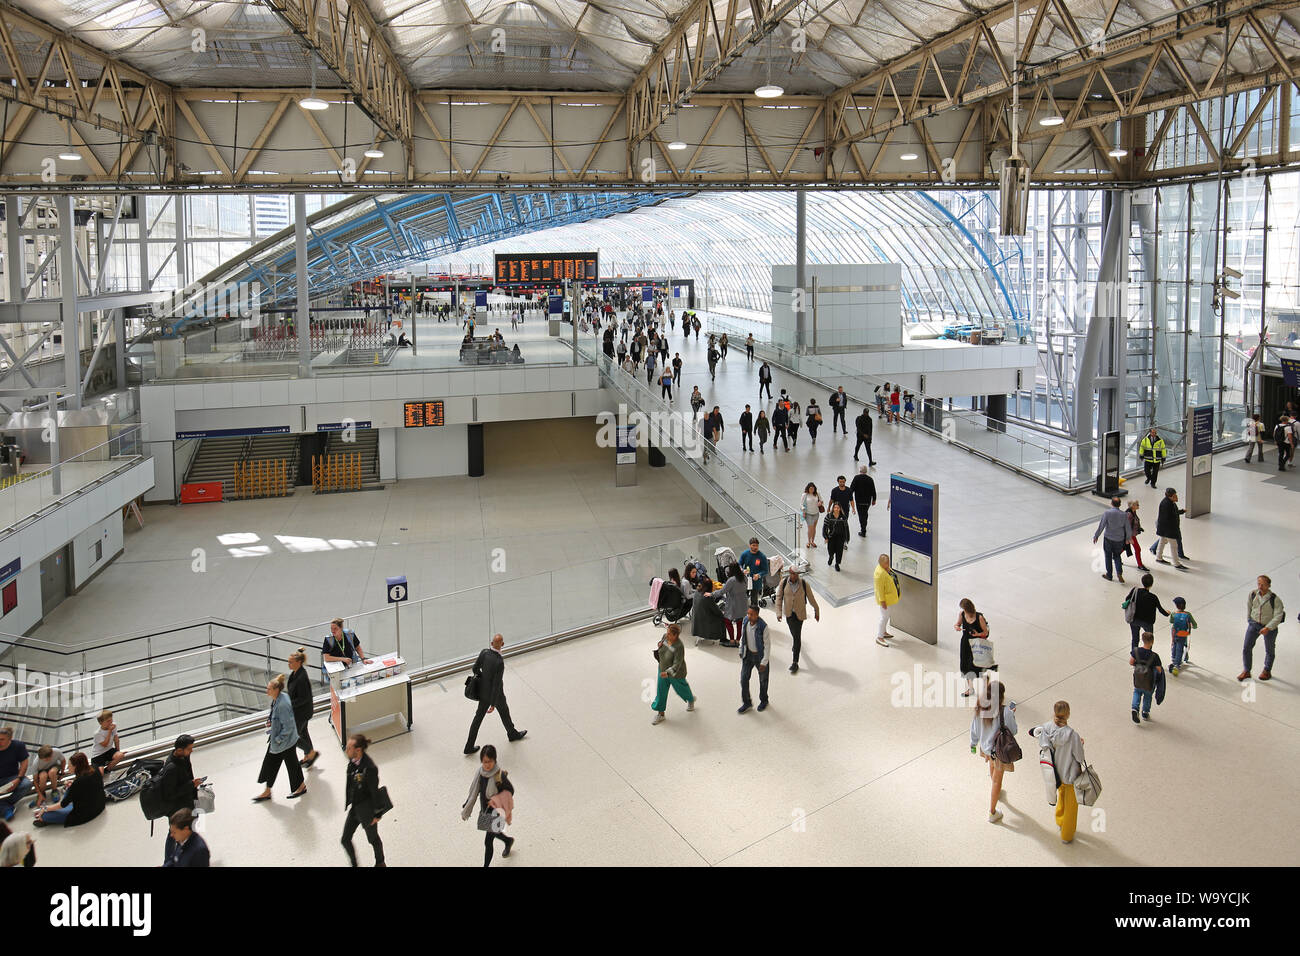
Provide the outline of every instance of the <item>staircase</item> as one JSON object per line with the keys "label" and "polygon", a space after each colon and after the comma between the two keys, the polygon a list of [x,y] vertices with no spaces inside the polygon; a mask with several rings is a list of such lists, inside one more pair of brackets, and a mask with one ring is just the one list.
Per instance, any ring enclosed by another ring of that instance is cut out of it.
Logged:
{"label": "staircase", "polygon": [[287,484],[290,495],[295,488],[299,459],[299,437],[291,434],[254,435],[245,456],[245,461],[274,460],[284,460],[288,461],[287,472]]}
{"label": "staircase", "polygon": [[380,481],[378,455],[378,430],[370,428],[354,430],[354,441],[350,442],[343,441],[343,432],[329,432],[325,455],[361,453],[361,473],[362,487],[371,487],[378,486]]}
{"label": "staircase", "polygon": [[233,492],[233,468],[236,463],[243,460],[250,440],[247,436],[203,438],[184,478],[185,483],[213,482],[220,481],[223,485],[223,499],[229,499]]}

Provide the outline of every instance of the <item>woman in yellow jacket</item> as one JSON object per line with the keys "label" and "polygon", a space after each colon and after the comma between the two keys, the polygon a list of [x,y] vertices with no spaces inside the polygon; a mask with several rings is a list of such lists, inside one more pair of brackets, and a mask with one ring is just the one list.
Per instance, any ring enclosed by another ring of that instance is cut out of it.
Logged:
{"label": "woman in yellow jacket", "polygon": [[887,631],[890,615],[890,608],[900,600],[900,588],[897,575],[890,566],[888,554],[880,554],[878,561],[878,567],[874,570],[873,583],[875,599],[880,611],[880,618],[876,643],[885,647],[891,646],[887,639],[894,636]]}

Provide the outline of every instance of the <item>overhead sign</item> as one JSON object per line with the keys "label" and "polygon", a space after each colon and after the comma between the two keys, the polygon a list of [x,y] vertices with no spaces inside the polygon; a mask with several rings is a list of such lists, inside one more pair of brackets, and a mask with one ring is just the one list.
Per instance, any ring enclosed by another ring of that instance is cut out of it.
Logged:
{"label": "overhead sign", "polygon": [[578,253],[538,254],[495,254],[495,280],[498,285],[513,285],[521,283],[554,282],[573,280],[590,282],[598,280],[598,252]]}
{"label": "overhead sign", "polygon": [[286,434],[290,432],[290,425],[270,426],[250,428],[211,429],[201,430],[181,431],[176,434],[176,440],[195,438],[248,436],[271,434]]}
{"label": "overhead sign", "polygon": [[21,558],[16,558],[0,568],[0,583],[4,582],[18,574],[21,569]]}
{"label": "overhead sign", "polygon": [[1281,367],[1285,384],[1292,387],[1300,387],[1300,359],[1283,357],[1279,356],[1279,360]]}
{"label": "overhead sign", "polygon": [[317,432],[326,432],[343,431],[349,428],[364,429],[368,429],[372,427],[372,421],[357,421],[346,423],[321,423],[316,426]]}
{"label": "overhead sign", "polygon": [[441,399],[432,401],[410,402],[404,403],[404,427],[431,427],[444,425],[444,403]]}
{"label": "overhead sign", "polygon": [[1191,433],[1192,475],[1208,474],[1212,466],[1214,409],[1213,405],[1205,405],[1192,408]]}
{"label": "overhead sign", "polygon": [[890,564],[897,573],[929,585],[934,584],[934,485],[894,474],[890,480]]}

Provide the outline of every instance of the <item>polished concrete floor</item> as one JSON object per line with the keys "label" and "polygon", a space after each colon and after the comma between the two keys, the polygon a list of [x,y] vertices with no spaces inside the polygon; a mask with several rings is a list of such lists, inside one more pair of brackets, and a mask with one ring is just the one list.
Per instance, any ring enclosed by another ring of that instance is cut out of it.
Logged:
{"label": "polished concrete floor", "polygon": [[[1300,607],[1295,507],[1300,475],[1239,463],[1235,454],[1216,457],[1214,513],[1184,523],[1190,573],[1156,565],[1156,592],[1165,603],[1184,595],[1200,625],[1191,644],[1192,666],[1169,682],[1168,696],[1151,723],[1134,727],[1129,718],[1128,630],[1120,607],[1126,588],[1099,578],[1090,527],[1061,531],[945,571],[940,577],[940,644],[934,647],[904,638],[888,650],[872,643],[873,611],[866,601],[831,609],[805,628],[802,670],[791,676],[786,628],[764,612],[775,633],[770,709],[739,716],[736,652],[686,643],[690,682],[700,702],[693,714],[674,696],[664,725],[650,726],[655,629],[648,622],[511,659],[505,676],[511,711],[529,737],[511,745],[490,716],[478,741],[497,744],[516,785],[515,852],[505,866],[646,865],[1141,865],[1210,866],[1294,864],[1300,849],[1293,823],[1300,745],[1300,700],[1293,620]],[[413,733],[377,743],[371,750],[397,807],[380,827],[392,865],[481,865],[482,838],[458,817],[476,762],[460,753],[471,711],[453,678],[416,689]],[[312,725],[325,755],[309,775],[309,794],[290,803],[283,776],[270,804],[251,805],[263,746],[256,736],[200,749],[193,756],[196,773],[212,775],[219,797],[205,831],[219,865],[341,865],[343,760],[322,717]],[[987,616],[1009,698],[1015,701],[1025,759],[1008,777],[1001,824],[986,823],[988,787],[984,764],[968,750],[969,712],[958,697],[928,700],[914,684],[957,670],[957,636],[950,628],[960,597],[970,597]],[[1048,719],[1055,700],[1066,699],[1105,789],[1098,807],[1082,810],[1076,842],[1060,843],[1025,730]],[[163,834],[147,840],[137,806],[128,802],[78,830],[36,832],[41,864],[154,866],[161,861]],[[1258,573],[1268,573],[1290,610],[1272,682],[1238,684],[1245,597]],[[1058,499],[1063,516],[1043,506],[1048,529],[1071,522],[1070,499]],[[1139,488],[1135,494],[1154,512],[1156,493]],[[1167,630],[1158,628],[1157,650],[1168,653]],[[268,615],[278,601],[259,591]],[[367,862],[370,850],[358,836],[358,854]],[[25,807],[12,825],[28,827]]]}
{"label": "polished concrete floor", "polygon": [[[609,557],[720,529],[700,521],[700,500],[671,468],[639,467],[636,487],[615,488],[612,450],[594,444],[595,426],[591,420],[493,424],[485,430],[486,476],[407,480],[352,494],[315,495],[305,486],[290,498],[146,507],[144,530],[128,522],[124,553],[82,591],[55,608],[33,636],[74,646],[211,617],[267,629],[289,628],[385,607],[387,576],[407,575],[411,601],[490,584],[506,595],[530,588],[556,592],[556,609],[562,611],[570,568],[601,564]],[[553,586],[545,572],[560,572]]]}

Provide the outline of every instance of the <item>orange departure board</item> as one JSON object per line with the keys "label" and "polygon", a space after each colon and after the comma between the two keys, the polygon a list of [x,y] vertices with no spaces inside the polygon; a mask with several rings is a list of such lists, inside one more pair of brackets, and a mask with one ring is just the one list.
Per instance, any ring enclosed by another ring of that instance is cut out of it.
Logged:
{"label": "orange departure board", "polygon": [[441,399],[436,401],[408,402],[404,404],[404,427],[417,427],[440,426],[444,425],[444,403]]}
{"label": "orange departure board", "polygon": [[583,282],[594,282],[598,280],[598,254],[594,252],[582,253],[544,254],[495,254],[495,281],[497,285],[550,283],[571,280]]}

